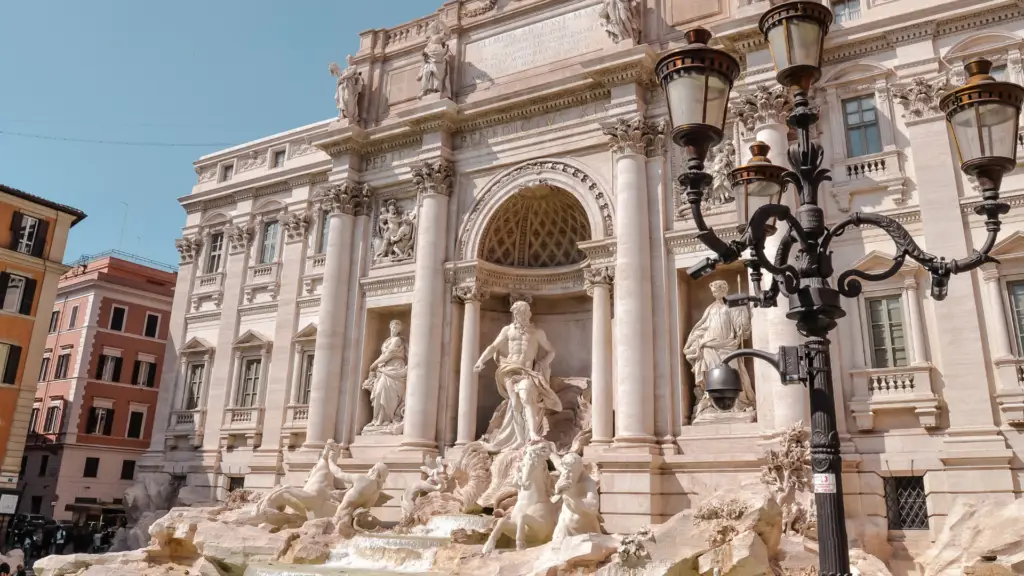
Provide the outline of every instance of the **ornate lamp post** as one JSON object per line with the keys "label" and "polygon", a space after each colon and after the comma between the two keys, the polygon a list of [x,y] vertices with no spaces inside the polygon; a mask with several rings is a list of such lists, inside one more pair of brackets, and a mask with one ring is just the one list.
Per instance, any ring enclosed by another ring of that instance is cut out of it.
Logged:
{"label": "ornate lamp post", "polygon": [[[702,220],[701,201],[710,177],[704,170],[705,154],[722,139],[726,100],[740,69],[736,60],[725,52],[706,46],[712,35],[702,28],[687,32],[688,45],[664,56],[657,65],[657,74],[667,96],[673,141],[684,149],[686,171],[679,176],[701,241],[716,254],[687,270],[694,280],[712,272],[717,264],[735,263],[748,249],[751,256],[743,261],[750,273],[754,294],[728,296],[725,303],[735,306],[773,307],[780,295],[788,297],[788,316],[807,339],[801,346],[782,346],[776,354],[755,350],[738,350],[707,374],[707,393],[720,408],[730,408],[740,391],[740,375],[727,363],[744,355],[762,359],[778,370],[784,383],[802,382],[809,388],[811,411],[811,454],[818,522],[820,575],[850,575],[847,538],[842,497],[841,466],[833,393],[828,334],[845,314],[840,297],[858,297],[862,281],[880,281],[897,274],[908,256],[931,273],[931,297],[942,301],[951,275],[969,271],[995,259],[989,256],[1000,228],[1000,219],[1010,208],[998,199],[1002,177],[1016,166],[1016,136],[1024,89],[1016,84],[995,81],[989,74],[991,63],[981,59],[965,65],[970,80],[944,97],[939,104],[951,128],[963,171],[981,183],[983,202],[975,211],[986,218],[987,239],[980,250],[965,258],[950,260],[924,252],[902,226],[886,215],[856,213],[829,227],[817,199],[820,183],[830,179],[829,170],[822,168],[823,148],[811,140],[810,129],[818,120],[818,110],[808,102],[808,90],[820,77],[824,38],[833,19],[830,9],[818,2],[798,0],[775,5],[762,16],[759,25],[770,46],[779,82],[793,92],[794,108],[786,122],[797,132],[798,140],[787,152],[793,170],[784,171],[766,161],[767,147],[756,143],[753,160],[732,173],[736,193],[765,197],[780,194],[788,184],[796,190],[798,207],[794,213],[786,204],[769,203],[756,208],[738,239],[725,242]],[[830,242],[853,225],[879,227],[893,239],[897,249],[891,268],[879,274],[850,269],[839,274],[833,288]],[[773,219],[789,224],[775,255],[765,255],[765,239]],[[762,269],[772,277],[767,289],[761,290]]]}

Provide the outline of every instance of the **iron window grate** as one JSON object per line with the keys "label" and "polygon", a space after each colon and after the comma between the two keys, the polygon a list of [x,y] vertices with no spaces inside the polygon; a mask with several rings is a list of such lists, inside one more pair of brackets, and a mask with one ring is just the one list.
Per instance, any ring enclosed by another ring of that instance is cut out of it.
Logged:
{"label": "iron window grate", "polygon": [[885,478],[884,486],[889,529],[894,530],[928,530],[928,513],[923,476],[897,476]]}

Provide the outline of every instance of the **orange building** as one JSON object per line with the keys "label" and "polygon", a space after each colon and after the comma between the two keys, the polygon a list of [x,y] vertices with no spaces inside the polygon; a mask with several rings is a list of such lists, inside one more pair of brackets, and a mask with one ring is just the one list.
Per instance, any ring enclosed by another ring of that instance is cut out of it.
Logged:
{"label": "orange building", "polygon": [[61,277],[48,320],[48,329],[31,413],[17,513],[39,514],[60,520],[99,520],[106,514],[120,514],[123,492],[134,482],[136,462],[149,445],[159,392],[176,274],[175,268],[116,251],[83,258]]}
{"label": "orange building", "polygon": [[70,228],[86,217],[82,211],[0,184],[0,492],[16,490],[36,387],[36,379],[46,342],[49,313],[54,303],[59,278],[69,268],[62,264]]}

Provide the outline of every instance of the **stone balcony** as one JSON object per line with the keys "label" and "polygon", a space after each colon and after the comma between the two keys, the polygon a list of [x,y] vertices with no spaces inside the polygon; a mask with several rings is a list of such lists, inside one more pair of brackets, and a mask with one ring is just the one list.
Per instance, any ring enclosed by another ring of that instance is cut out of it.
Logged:
{"label": "stone balcony", "polygon": [[998,381],[997,390],[995,395],[996,401],[1002,415],[1004,424],[1020,427],[1024,425],[1024,358],[1006,358],[994,360]]}
{"label": "stone balcony", "polygon": [[219,307],[222,301],[225,274],[222,272],[215,272],[215,273],[200,275],[195,278],[191,299],[192,310],[197,311],[201,308],[203,303],[207,301],[211,301],[215,307]]}
{"label": "stone balcony", "polygon": [[260,294],[266,294],[269,300],[275,300],[279,292],[281,263],[279,262],[272,262],[267,264],[254,264],[249,266],[247,274],[244,292],[245,303],[254,303]]}
{"label": "stone balcony", "polygon": [[917,418],[921,427],[927,429],[935,428],[938,424],[939,406],[939,397],[932,392],[931,379],[932,365],[926,364],[895,368],[852,370],[854,396],[850,403],[850,408],[855,419],[857,428],[862,431],[874,430],[876,413],[889,411],[912,411]]}
{"label": "stone balcony", "polygon": [[309,411],[308,405],[291,404],[286,407],[285,421],[282,427],[282,435],[283,445],[290,447],[296,447],[301,446],[306,434]]}
{"label": "stone balcony", "polygon": [[307,257],[303,277],[303,294],[309,296],[317,293],[319,287],[322,282],[324,270],[326,265],[326,254],[315,254]]}
{"label": "stone balcony", "polygon": [[257,407],[227,407],[224,411],[220,434],[222,447],[229,448],[244,446],[254,447],[259,445],[261,440],[264,409],[261,405]]}
{"label": "stone balcony", "polygon": [[206,413],[204,409],[195,409],[193,410],[180,410],[172,411],[166,433],[168,445],[176,448],[188,445],[195,447],[202,444]]}
{"label": "stone balcony", "polygon": [[839,209],[844,212],[850,211],[854,196],[882,192],[891,197],[892,204],[902,207],[909,199],[902,153],[900,150],[885,150],[880,153],[841,160],[832,164],[833,180],[830,189]]}

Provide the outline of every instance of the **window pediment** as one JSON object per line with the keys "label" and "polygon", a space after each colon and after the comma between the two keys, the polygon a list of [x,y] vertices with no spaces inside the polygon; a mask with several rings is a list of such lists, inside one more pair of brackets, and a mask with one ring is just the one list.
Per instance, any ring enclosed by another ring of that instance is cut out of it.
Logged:
{"label": "window pediment", "polygon": [[1017,259],[1024,258],[1024,234],[1020,231],[1014,231],[1008,236],[1000,241],[995,245],[990,253],[991,256],[1001,260]]}
{"label": "window pediment", "polygon": [[[866,273],[877,274],[885,272],[893,266],[894,262],[892,255],[877,250],[873,250],[855,262],[850,268]],[[908,278],[912,279],[921,268],[919,264],[907,258],[899,269],[899,274],[882,281],[869,283],[871,287],[883,289],[891,288],[895,285],[902,285]]]}
{"label": "window pediment", "polygon": [[268,339],[260,333],[254,330],[247,330],[236,339],[236,340],[232,342],[232,347],[236,349],[241,349],[257,347],[268,348],[272,345],[272,341]]}
{"label": "window pediment", "polygon": [[198,337],[194,337],[189,340],[186,343],[179,351],[180,354],[190,354],[211,353],[214,351],[214,347],[206,340]]}
{"label": "window pediment", "polygon": [[316,340],[318,328],[316,323],[311,322],[297,332],[293,338],[295,342]]}

